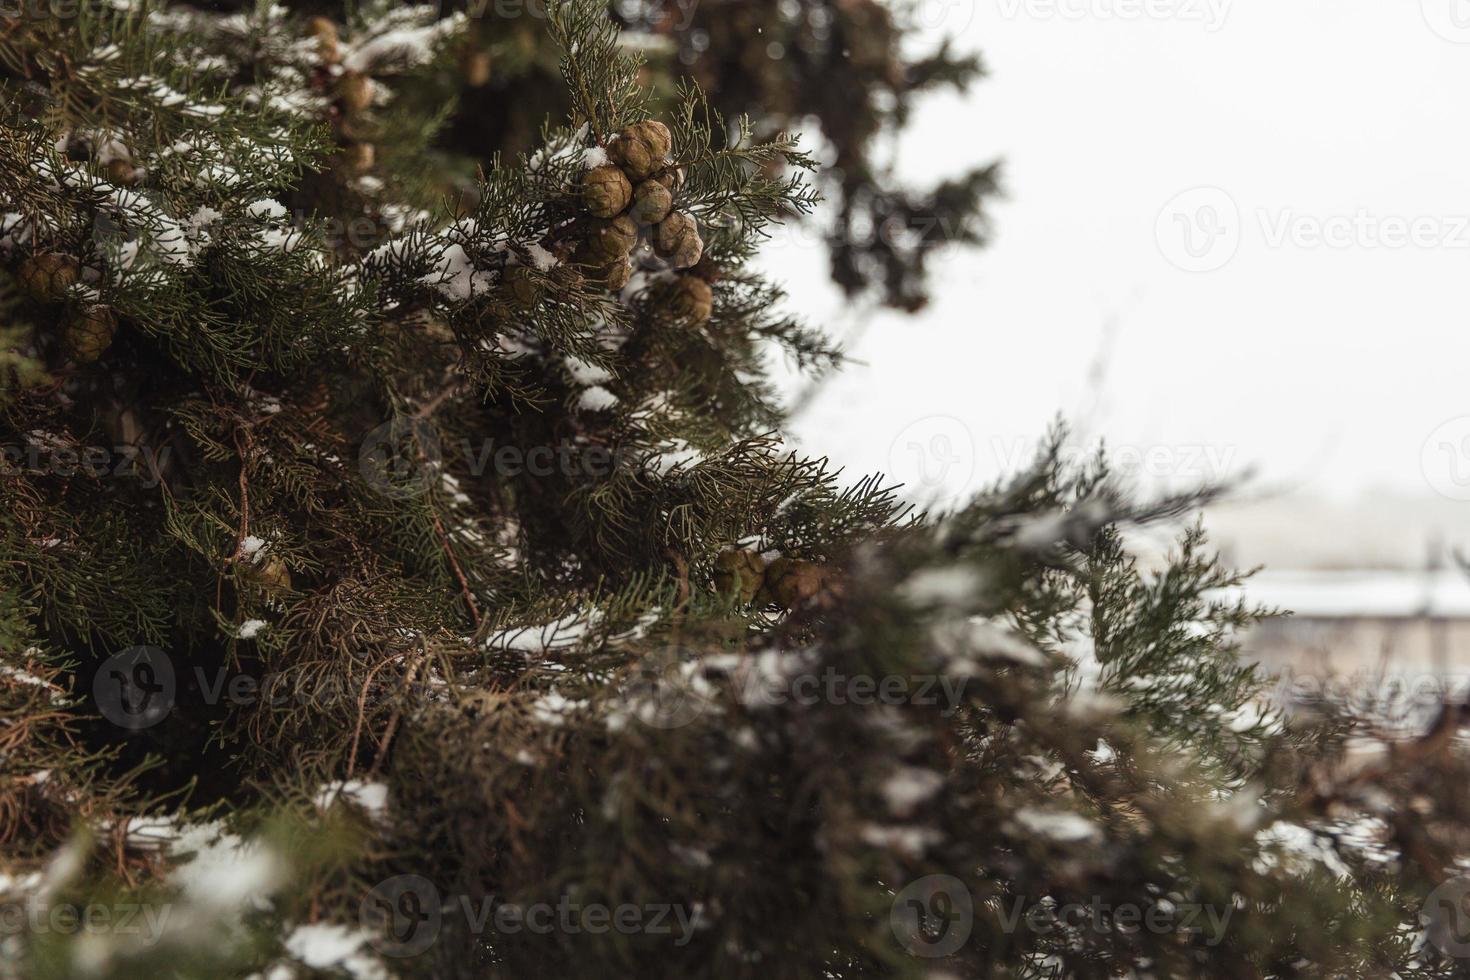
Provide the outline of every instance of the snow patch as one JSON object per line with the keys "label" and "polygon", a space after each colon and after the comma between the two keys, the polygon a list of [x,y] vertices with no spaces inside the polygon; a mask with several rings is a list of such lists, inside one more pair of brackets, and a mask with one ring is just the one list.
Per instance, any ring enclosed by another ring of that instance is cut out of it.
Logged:
{"label": "snow patch", "polygon": [[186,825],[169,845],[171,855],[192,857],[174,868],[169,878],[191,899],[205,906],[224,911],[262,907],[270,892],[281,885],[287,877],[285,865],[277,855],[257,842],[245,840],[223,829],[219,822]]}
{"label": "snow patch", "polygon": [[358,807],[375,820],[381,821],[386,818],[388,805],[388,788],[384,783],[352,779],[327,783],[315,796],[314,803],[318,809],[326,810],[339,801],[345,801]]}
{"label": "snow patch", "polygon": [[492,284],[492,277],[488,273],[477,271],[461,244],[451,244],[438,255],[436,270],[421,277],[421,281],[449,299],[462,301],[469,300],[472,296],[488,292]]}
{"label": "snow patch", "polygon": [[526,246],[526,251],[531,261],[533,267],[542,272],[549,272],[559,264],[558,259],[550,252],[538,244],[532,243]]}
{"label": "snow patch", "polygon": [[493,634],[484,641],[487,648],[513,651],[529,654],[537,654],[574,647],[583,641],[601,620],[600,614],[596,609],[585,612],[574,612],[547,623],[534,626],[511,627]]}
{"label": "snow patch", "polygon": [[948,567],[924,569],[912,576],[903,586],[903,595],[911,602],[921,605],[960,606],[972,601],[984,584],[984,578],[974,569],[961,565],[952,565]]}
{"label": "snow patch", "polygon": [[537,722],[557,728],[563,724],[566,716],[586,707],[586,700],[571,700],[553,690],[544,695],[531,705],[532,716]]}
{"label": "snow patch", "polygon": [[294,959],[315,970],[341,970],[357,980],[388,980],[390,975],[381,962],[363,950],[370,937],[365,931],[333,923],[316,923],[296,926],[285,941],[286,950]]}
{"label": "snow patch", "polygon": [[891,811],[902,816],[908,816],[922,803],[934,796],[944,784],[944,777],[933,770],[905,766],[891,774],[883,783],[881,791]]}
{"label": "snow patch", "polygon": [[617,405],[620,401],[615,394],[600,386],[593,386],[583,391],[578,401],[578,408],[584,411],[601,411],[609,409]]}
{"label": "snow patch", "polygon": [[285,222],[288,218],[288,213],[285,207],[273,199],[261,199],[246,206],[245,211],[247,215],[257,219],[276,222]]}
{"label": "snow patch", "polygon": [[576,383],[580,385],[601,385],[613,378],[612,373],[605,368],[588,362],[573,356],[569,356],[564,359],[564,364],[568,372]]}
{"label": "snow patch", "polygon": [[1014,821],[1021,829],[1059,843],[1095,842],[1101,839],[1101,831],[1093,822],[1078,814],[1064,811],[1046,810],[1034,807],[1023,807],[1014,815]]}

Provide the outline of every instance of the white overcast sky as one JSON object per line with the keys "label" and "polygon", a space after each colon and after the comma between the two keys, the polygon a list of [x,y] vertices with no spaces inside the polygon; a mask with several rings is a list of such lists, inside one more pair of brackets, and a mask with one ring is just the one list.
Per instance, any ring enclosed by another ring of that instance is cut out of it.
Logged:
{"label": "white overcast sky", "polygon": [[[796,310],[843,333],[861,326],[849,351],[860,362],[827,384],[794,426],[801,448],[826,453],[855,472],[884,471],[943,500],[1016,467],[1057,414],[1145,461],[1144,473],[1207,478],[1253,466],[1267,482],[1341,500],[1376,491],[1470,500],[1470,119],[1470,0],[1054,0],[930,0],[964,46],[982,52],[992,74],[965,96],[930,99],[896,151],[900,172],[924,183],[994,158],[1004,161],[1007,197],[994,208],[994,242],[987,250],[953,252],[937,263],[935,304],[914,318],[847,310],[826,283],[826,255],[807,240],[776,241],[766,255],[768,270],[788,284]],[[1088,378],[1101,357],[1108,364],[1101,391],[1090,391]]]}

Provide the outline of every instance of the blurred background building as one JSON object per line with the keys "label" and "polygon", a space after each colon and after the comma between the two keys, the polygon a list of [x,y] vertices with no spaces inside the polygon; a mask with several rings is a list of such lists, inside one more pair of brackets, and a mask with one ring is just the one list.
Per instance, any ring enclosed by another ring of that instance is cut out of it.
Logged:
{"label": "blurred background building", "polygon": [[1297,495],[1221,507],[1206,519],[1226,559],[1239,567],[1265,566],[1245,591],[1253,601],[1292,613],[1260,624],[1245,638],[1244,650],[1274,673],[1319,677],[1395,678],[1411,683],[1427,678],[1452,679],[1470,674],[1470,574],[1461,561],[1470,554],[1464,504],[1429,495],[1416,498],[1377,493],[1349,503]]}

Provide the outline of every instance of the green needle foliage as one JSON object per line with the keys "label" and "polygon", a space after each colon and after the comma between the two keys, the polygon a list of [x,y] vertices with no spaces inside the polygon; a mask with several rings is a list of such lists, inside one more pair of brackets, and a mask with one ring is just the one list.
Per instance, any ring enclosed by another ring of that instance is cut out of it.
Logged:
{"label": "green needle foliage", "polygon": [[880,476],[854,481],[784,446],[772,355],[820,375],[843,359],[824,332],[781,313],[782,290],[749,268],[761,241],[818,204],[803,145],[686,84],[657,98],[602,0],[551,0],[535,27],[560,54],[561,115],[545,120],[534,146],[462,166],[442,147],[453,113],[420,102],[485,21],[385,3],[358,4],[345,24],[264,3],[229,12],[145,3],[30,9],[0,15],[0,831],[0,975],[23,977],[1118,977],[1420,977],[1457,975],[1442,907],[1467,826],[1455,711],[1419,741],[1387,745],[1327,703],[1311,722],[1266,707],[1267,681],[1236,660],[1235,636],[1260,615],[1191,529],[1164,563],[1142,563],[1127,546],[1138,528],[1192,515],[1208,495],[1138,501],[1105,468],[1063,466],[1060,436],[1024,471],[950,514],[916,515]]}

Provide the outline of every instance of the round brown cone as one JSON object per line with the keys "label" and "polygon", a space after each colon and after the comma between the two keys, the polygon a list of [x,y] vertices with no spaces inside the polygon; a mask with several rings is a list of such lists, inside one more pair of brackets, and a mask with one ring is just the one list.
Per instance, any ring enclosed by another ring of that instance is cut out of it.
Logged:
{"label": "round brown cone", "polygon": [[740,602],[747,604],[753,601],[764,583],[766,563],[758,553],[746,549],[721,551],[715,562],[714,583],[720,593],[738,597]]}
{"label": "round brown cone", "polygon": [[39,302],[54,302],[62,298],[67,288],[77,281],[80,269],[78,261],[70,256],[57,253],[39,253],[25,260],[18,269],[18,280],[23,291],[31,298]]}
{"label": "round brown cone", "polygon": [[110,346],[116,333],[117,323],[115,315],[109,307],[96,305],[68,316],[64,326],[63,341],[67,351],[74,360],[84,363],[96,362]]}

